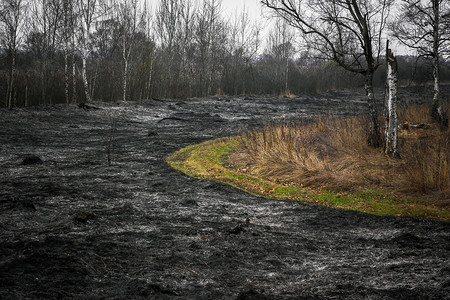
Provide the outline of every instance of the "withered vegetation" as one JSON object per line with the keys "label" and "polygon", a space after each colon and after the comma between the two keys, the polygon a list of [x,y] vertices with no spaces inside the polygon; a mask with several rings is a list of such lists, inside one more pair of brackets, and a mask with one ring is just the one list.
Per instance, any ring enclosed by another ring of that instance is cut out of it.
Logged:
{"label": "withered vegetation", "polygon": [[308,124],[285,123],[281,124],[269,123],[257,130],[245,133],[239,137],[240,145],[229,158],[229,163],[233,164],[238,170],[247,174],[272,181],[306,186],[315,189],[343,192],[370,189],[389,191],[399,197],[413,197],[431,202],[437,207],[450,207],[450,174],[449,170],[450,154],[450,130],[442,130],[431,122],[428,106],[417,106],[399,110],[399,149],[401,158],[397,159],[389,158],[381,148],[375,149],[367,145],[366,119],[362,116],[348,118],[318,117],[316,121]]}

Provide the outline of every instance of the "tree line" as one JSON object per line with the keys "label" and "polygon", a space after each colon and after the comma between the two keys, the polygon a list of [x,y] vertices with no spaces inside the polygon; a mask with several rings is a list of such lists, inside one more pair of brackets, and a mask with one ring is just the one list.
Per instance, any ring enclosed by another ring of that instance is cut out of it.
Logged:
{"label": "tree line", "polygon": [[[278,14],[268,34],[263,36],[261,23],[252,21],[245,10],[230,16],[224,12],[221,0],[161,0],[157,7],[150,7],[146,0],[1,0],[0,15],[1,34],[0,65],[0,106],[7,107],[60,103],[82,103],[94,100],[109,101],[146,99],[150,98],[197,97],[226,94],[297,94],[363,86],[369,82],[373,86],[383,86],[385,76],[381,52],[382,33],[388,24],[389,9],[393,1],[317,1],[310,3],[304,21],[314,20],[314,11],[320,15],[321,24],[311,24],[323,36],[311,34],[295,13],[299,1],[262,1],[263,5],[272,9]],[[425,72],[430,61],[424,53],[419,53],[418,60],[408,57],[400,58],[400,81],[421,83],[434,78],[430,72]],[[352,37],[353,30],[342,22],[341,13],[347,9],[351,18],[353,2],[367,9],[367,17],[356,16],[354,27],[361,32]],[[441,78],[450,79],[449,63],[441,52],[437,59],[440,63]],[[402,32],[398,31],[398,38],[405,37],[408,27]],[[376,45],[370,54],[366,53],[372,44]],[[359,25],[371,28],[372,32],[367,32]],[[368,47],[357,48],[361,42]],[[304,44],[299,46],[299,36]]]}

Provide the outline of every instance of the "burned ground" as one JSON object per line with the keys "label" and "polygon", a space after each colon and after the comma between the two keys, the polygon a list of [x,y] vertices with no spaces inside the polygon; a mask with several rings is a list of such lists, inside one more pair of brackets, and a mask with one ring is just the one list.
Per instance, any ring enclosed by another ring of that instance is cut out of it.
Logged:
{"label": "burned ground", "polygon": [[164,161],[165,157],[184,146],[215,138],[234,134],[272,118],[309,118],[313,115],[330,112],[344,115],[364,110],[364,96],[345,91],[317,96],[294,98],[239,97],[175,100],[153,100],[115,104],[96,103],[91,105],[101,109],[80,109],[75,106],[39,107],[0,111],[0,299],[110,298],[115,299],[311,299],[333,298],[365,299],[444,299],[450,296],[450,224],[405,218],[379,217],[350,211],[336,210],[288,201],[277,201],[256,197],[221,183],[193,179],[170,168]]}

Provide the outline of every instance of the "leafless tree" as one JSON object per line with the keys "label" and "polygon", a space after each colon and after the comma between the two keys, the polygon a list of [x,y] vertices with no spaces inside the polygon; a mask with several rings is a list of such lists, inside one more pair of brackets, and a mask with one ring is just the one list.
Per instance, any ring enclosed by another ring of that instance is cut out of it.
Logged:
{"label": "leafless tree", "polygon": [[216,57],[218,50],[220,37],[223,32],[224,25],[220,19],[221,7],[221,2],[217,0],[203,0],[200,11],[197,15],[195,37],[197,45],[199,60],[199,75],[201,95],[204,96],[211,94],[211,89],[214,75],[217,65]]}
{"label": "leafless tree", "polygon": [[398,128],[397,107],[398,73],[398,69],[397,60],[392,51],[389,47],[389,43],[387,41],[386,54],[386,67],[387,71],[386,82],[386,91],[385,108],[386,112],[385,137],[386,142],[385,145],[385,153],[390,156],[396,158],[400,157],[398,149]]}
{"label": "leafless tree", "polygon": [[24,18],[26,13],[26,0],[2,0],[0,10],[0,19],[2,30],[2,42],[7,50],[9,59],[9,73],[6,102],[8,108],[12,109],[15,97],[15,84],[16,62],[16,57],[17,49],[20,43],[19,40]]}
{"label": "leafless tree", "polygon": [[160,40],[161,48],[165,60],[166,72],[164,72],[166,85],[164,94],[168,95],[174,81],[175,75],[175,68],[174,64],[177,47],[177,36],[180,29],[180,20],[181,10],[183,6],[184,0],[161,0],[156,15],[156,29]]}
{"label": "leafless tree", "polygon": [[392,30],[396,38],[404,45],[412,49],[416,50],[419,56],[431,58],[432,62],[432,71],[434,83],[434,91],[432,111],[432,117],[444,127],[448,127],[448,114],[443,110],[440,98],[440,59],[444,56],[449,56],[450,52],[450,0],[402,0],[401,11],[396,20],[392,25]]}
{"label": "leafless tree", "polygon": [[42,0],[38,1],[33,1],[30,10],[30,17],[28,21],[31,37],[28,42],[30,47],[37,54],[39,61],[41,103],[52,103],[52,96],[48,94],[48,90],[51,89],[50,85],[52,84],[51,73],[56,68],[54,59],[59,46],[63,41],[63,37],[60,33],[64,25],[64,8],[62,0]]}
{"label": "leafless tree", "polygon": [[[63,25],[61,31],[62,40],[64,45],[64,88],[65,100],[68,105],[70,101],[69,90],[70,85],[69,66],[69,57],[70,53],[74,54],[74,47],[73,43],[71,49],[71,43],[74,39],[74,34],[76,19],[73,3],[73,1],[69,0],[62,0],[63,20]],[[72,76],[76,76],[73,73]],[[72,81],[73,84],[73,78]]]}
{"label": "leafless tree", "polygon": [[91,92],[89,88],[89,84],[87,70],[87,63],[88,57],[90,53],[89,45],[91,32],[93,24],[95,20],[98,16],[100,5],[99,0],[76,0],[77,10],[80,16],[81,26],[80,25],[81,33],[81,45],[82,67],[82,76],[84,88],[85,96],[87,102],[91,102],[92,98]]}
{"label": "leafless tree", "polygon": [[259,24],[251,22],[247,9],[245,7],[240,13],[235,16],[234,22],[231,27],[229,42],[229,51],[232,56],[232,60],[231,64],[234,70],[233,75],[234,81],[233,85],[235,94],[238,94],[239,86],[241,93],[245,94],[247,91],[247,75],[252,67],[252,61],[257,55],[261,45],[261,27]]}
{"label": "leafless tree", "polygon": [[276,16],[283,18],[286,22],[300,31],[309,49],[321,57],[335,61],[340,66],[351,72],[359,73],[365,77],[365,83],[369,112],[368,144],[374,147],[380,147],[382,142],[376,104],[373,89],[373,78],[375,70],[380,66],[380,54],[382,50],[382,35],[386,26],[388,15],[393,2],[392,0],[277,0],[262,0],[262,4],[272,10]]}
{"label": "leafless tree", "polygon": [[116,7],[117,13],[117,17],[120,27],[121,31],[122,49],[123,71],[123,90],[122,88],[123,101],[126,101],[129,66],[130,56],[134,47],[135,38],[139,28],[144,21],[143,14],[140,9],[140,1],[136,0],[120,0]]}
{"label": "leafless tree", "polygon": [[274,77],[276,82],[279,83],[283,82],[280,86],[280,93],[288,94],[289,92],[288,82],[289,78],[289,61],[294,53],[295,50],[293,45],[294,41],[294,34],[288,24],[281,19],[277,19],[274,25],[272,30],[269,34],[268,39],[268,48],[269,54],[273,56],[276,63],[273,67],[275,71]]}
{"label": "leafless tree", "polygon": [[144,33],[147,40],[146,46],[143,49],[142,58],[143,56],[143,64],[140,64],[145,68],[144,75],[144,83],[145,81],[144,94],[146,99],[150,98],[152,94],[152,87],[153,71],[155,59],[155,54],[156,46],[154,42],[153,29],[153,19],[154,17],[151,12],[147,4],[147,0],[144,3],[143,13],[145,22],[144,24]]}

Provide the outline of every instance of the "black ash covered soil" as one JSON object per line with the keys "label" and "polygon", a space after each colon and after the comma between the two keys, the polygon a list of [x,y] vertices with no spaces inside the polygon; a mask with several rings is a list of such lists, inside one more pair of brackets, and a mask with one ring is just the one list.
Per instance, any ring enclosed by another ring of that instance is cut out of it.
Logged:
{"label": "black ash covered soil", "polygon": [[0,299],[58,299],[66,297],[96,299],[417,299],[444,299],[450,296],[450,223],[385,217],[305,205],[289,201],[277,201],[259,198],[220,183],[190,178],[164,164],[165,157],[184,146],[223,136],[232,135],[271,118],[308,118],[312,115],[331,112],[335,115],[354,113],[365,109],[364,96],[346,91],[312,97],[292,98],[230,97],[206,99],[156,100],[115,104],[90,104],[101,109],[80,109],[76,106],[53,106],[0,111]]}

